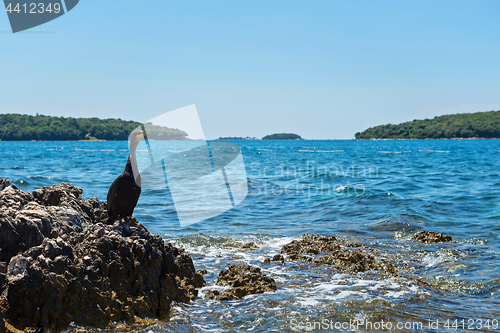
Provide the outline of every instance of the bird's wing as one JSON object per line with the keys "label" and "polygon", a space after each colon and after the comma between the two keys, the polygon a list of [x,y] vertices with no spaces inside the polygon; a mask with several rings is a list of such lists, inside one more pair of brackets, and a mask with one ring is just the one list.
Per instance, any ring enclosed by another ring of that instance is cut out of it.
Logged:
{"label": "bird's wing", "polygon": [[123,174],[120,174],[111,185],[108,191],[107,197],[108,217],[112,217],[114,213],[114,207],[115,209],[117,203],[115,201],[116,196],[117,196],[121,189],[124,181],[124,177]]}

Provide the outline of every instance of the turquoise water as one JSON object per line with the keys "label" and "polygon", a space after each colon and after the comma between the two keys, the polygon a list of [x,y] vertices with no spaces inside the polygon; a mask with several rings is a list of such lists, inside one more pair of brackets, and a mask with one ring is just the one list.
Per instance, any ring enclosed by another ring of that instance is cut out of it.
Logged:
{"label": "turquoise water", "polygon": [[[499,244],[500,218],[500,140],[413,140],[409,141],[233,141],[241,147],[247,171],[249,195],[238,207],[207,221],[181,228],[169,192],[165,190],[143,190],[135,215],[151,232],[160,234],[166,239],[186,248],[193,256],[197,269],[207,268],[207,285],[200,294],[213,287],[219,271],[231,263],[248,263],[259,266],[278,282],[277,293],[249,296],[241,301],[215,302],[199,298],[191,304],[175,306],[172,320],[140,328],[144,332],[179,332],[300,331],[297,322],[304,326],[325,319],[331,324],[353,320],[403,322],[412,321],[426,323],[438,320],[439,331],[464,331],[474,319],[473,327],[480,331],[490,331],[494,320],[500,320],[500,251]],[[8,178],[24,191],[68,181],[83,189],[85,198],[96,196],[105,201],[109,185],[123,169],[127,158],[127,142],[0,142],[0,177]],[[333,271],[324,266],[312,266],[299,263],[260,265],[262,260],[279,252],[282,245],[305,233],[333,234],[374,247],[385,256],[401,263],[407,269],[400,279],[373,272],[348,275]],[[450,234],[457,243],[439,244],[421,244],[408,240],[422,229]],[[245,252],[234,245],[255,241],[260,249]],[[419,277],[433,286],[429,288],[412,280],[410,276]],[[436,332],[424,326],[422,331]],[[356,331],[369,331],[363,326]],[[456,318],[458,327],[451,327]],[[449,318],[450,327],[443,326]]]}

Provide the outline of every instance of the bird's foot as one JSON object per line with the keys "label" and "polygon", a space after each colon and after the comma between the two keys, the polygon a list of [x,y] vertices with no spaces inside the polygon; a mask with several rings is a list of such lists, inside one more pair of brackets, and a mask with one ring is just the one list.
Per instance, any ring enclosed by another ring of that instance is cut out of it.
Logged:
{"label": "bird's foot", "polygon": [[122,233],[123,236],[127,236],[130,235],[130,217],[123,219],[120,216],[119,219],[119,225],[121,228],[123,232]]}
{"label": "bird's foot", "polygon": [[127,217],[126,224],[125,223],[126,227],[127,233],[129,233],[130,235],[131,231],[130,225],[131,217]]}

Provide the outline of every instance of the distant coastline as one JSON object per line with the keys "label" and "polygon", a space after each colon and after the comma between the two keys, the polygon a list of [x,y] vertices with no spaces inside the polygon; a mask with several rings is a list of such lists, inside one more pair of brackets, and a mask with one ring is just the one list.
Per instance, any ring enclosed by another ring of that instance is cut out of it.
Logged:
{"label": "distant coastline", "polygon": [[453,137],[455,138],[402,138],[380,138],[360,139],[355,139],[353,140],[360,141],[385,141],[404,140],[408,140],[406,141],[413,140],[495,140],[500,139],[500,137],[486,138],[475,137],[469,138]]}
{"label": "distant coastline", "polygon": [[300,136],[296,134],[290,133],[278,133],[274,134],[268,135],[262,138],[262,140],[302,140],[304,139]]}
{"label": "distant coastline", "polygon": [[476,139],[489,139],[500,138],[500,111],[468,113],[439,116],[432,119],[416,120],[409,122],[405,122],[397,125],[391,124],[376,126],[355,134],[356,139],[394,139]]}
{"label": "distant coastline", "polygon": [[[41,115],[0,114],[0,141],[95,141],[128,140],[128,135],[142,124],[134,121],[127,121],[119,119],[81,118],[63,117],[56,117]],[[149,125],[149,127],[154,130],[149,139],[189,140],[187,138],[188,134],[181,130],[164,127]]]}

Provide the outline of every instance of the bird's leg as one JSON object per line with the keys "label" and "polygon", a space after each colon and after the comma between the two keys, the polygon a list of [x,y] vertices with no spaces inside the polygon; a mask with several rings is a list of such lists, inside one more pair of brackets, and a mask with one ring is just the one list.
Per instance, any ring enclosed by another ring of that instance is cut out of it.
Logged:
{"label": "bird's leg", "polygon": [[123,221],[122,221],[122,217],[119,215],[118,214],[119,223],[122,227],[124,231],[124,234],[129,234],[130,232],[130,223],[129,221],[130,217],[126,218],[123,219]]}
{"label": "bird's leg", "polygon": [[130,232],[130,224],[131,218],[130,215],[127,219],[127,224],[126,222],[127,226],[127,231]]}
{"label": "bird's leg", "polygon": [[129,221],[130,217],[125,217],[123,222],[122,226],[126,235],[129,235],[130,233],[130,225]]}

